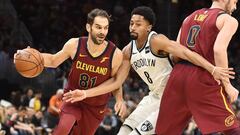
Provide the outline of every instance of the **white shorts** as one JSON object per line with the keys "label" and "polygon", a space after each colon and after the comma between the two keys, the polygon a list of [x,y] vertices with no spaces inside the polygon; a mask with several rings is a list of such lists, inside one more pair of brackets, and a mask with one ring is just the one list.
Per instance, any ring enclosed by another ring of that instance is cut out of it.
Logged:
{"label": "white shorts", "polygon": [[162,95],[157,95],[151,92],[150,91],[149,95],[144,97],[138,105],[137,107],[129,116],[124,122],[123,125],[127,125],[131,127],[133,130],[135,129],[143,135],[148,135],[155,134],[155,131],[156,123],[159,111],[160,103],[160,102]]}

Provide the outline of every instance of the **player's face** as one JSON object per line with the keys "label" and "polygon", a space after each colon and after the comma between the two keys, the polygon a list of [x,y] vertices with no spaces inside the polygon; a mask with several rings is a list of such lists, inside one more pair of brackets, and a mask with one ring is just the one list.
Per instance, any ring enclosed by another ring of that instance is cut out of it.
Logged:
{"label": "player's face", "polygon": [[107,35],[109,27],[109,22],[107,18],[99,16],[95,17],[93,24],[90,26],[90,30],[89,31],[90,37],[94,43],[95,44],[99,45],[103,43]]}
{"label": "player's face", "polygon": [[131,39],[135,40],[139,38],[142,38],[143,36],[147,36],[151,29],[151,26],[147,20],[145,20],[143,16],[139,15],[132,15],[130,22],[129,28],[130,32],[130,35]]}
{"label": "player's face", "polygon": [[237,4],[238,0],[228,0],[227,2],[226,0],[225,10],[227,13],[231,15],[233,11],[237,9]]}

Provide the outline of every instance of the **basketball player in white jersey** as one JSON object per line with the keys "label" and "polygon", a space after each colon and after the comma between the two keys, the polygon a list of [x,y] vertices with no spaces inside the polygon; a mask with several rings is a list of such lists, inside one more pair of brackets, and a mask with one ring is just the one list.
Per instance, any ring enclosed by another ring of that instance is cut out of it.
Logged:
{"label": "basketball player in white jersey", "polygon": [[[212,74],[216,80],[223,80],[227,77],[231,78],[232,72],[228,69],[224,69],[219,67],[215,67],[200,56],[196,53],[193,52],[162,35],[152,31],[151,30],[155,22],[155,15],[151,8],[145,7],[137,7],[132,11],[131,16],[130,25],[129,27],[132,40],[123,50],[124,57],[123,62],[116,76],[99,86],[88,90],[87,91],[77,90],[64,94],[64,99],[68,102],[74,102],[79,101],[85,98],[99,95],[107,92],[112,91],[120,87],[125,80],[127,76],[131,66],[140,76],[148,86],[150,91],[148,95],[144,97],[138,105],[136,109],[126,118],[118,134],[119,135],[151,135],[155,134],[155,126],[161,99],[165,85],[166,85],[169,75],[172,69],[172,65],[168,53],[170,53],[181,58],[189,61],[195,64],[204,68]],[[123,112],[119,106],[120,110],[119,112],[121,116]]]}

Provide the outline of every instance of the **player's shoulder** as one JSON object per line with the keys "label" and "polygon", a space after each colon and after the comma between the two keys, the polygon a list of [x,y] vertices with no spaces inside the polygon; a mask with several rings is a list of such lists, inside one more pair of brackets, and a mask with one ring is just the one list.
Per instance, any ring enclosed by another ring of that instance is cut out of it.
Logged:
{"label": "player's shoulder", "polygon": [[226,13],[221,13],[223,14],[219,14],[218,17],[219,20],[226,20],[231,22],[232,23],[238,23],[237,19]]}
{"label": "player's shoulder", "polygon": [[73,59],[72,55],[73,57],[75,53],[78,46],[78,44],[79,38],[72,38],[68,40],[64,45],[62,50],[67,54],[69,54]]}
{"label": "player's shoulder", "polygon": [[[110,47],[114,48],[114,57],[117,57],[122,55],[122,51],[119,49],[115,43],[109,40],[105,40],[105,41]],[[109,48],[109,47],[108,46],[108,48]]]}
{"label": "player's shoulder", "polygon": [[151,43],[158,42],[159,42],[160,39],[160,41],[167,40],[169,39],[163,34],[155,34],[153,35],[152,36],[150,40]]}
{"label": "player's shoulder", "polygon": [[131,54],[132,50],[132,41],[130,41],[122,50],[123,57],[129,59],[130,59]]}
{"label": "player's shoulder", "polygon": [[112,66],[113,68],[117,67],[117,68],[121,65],[123,58],[123,54],[121,50],[117,47],[116,48],[113,55],[112,62]]}
{"label": "player's shoulder", "polygon": [[238,20],[230,15],[229,14],[225,14],[226,18],[226,21],[228,21],[232,24],[234,25],[238,25]]}
{"label": "player's shoulder", "polygon": [[130,55],[132,48],[132,41],[130,41],[122,50],[123,54],[127,54]]}
{"label": "player's shoulder", "polygon": [[114,53],[114,57],[122,57],[123,55],[122,51],[117,47],[116,48]]}
{"label": "player's shoulder", "polygon": [[70,38],[65,44],[64,46],[69,47],[76,46],[78,44],[79,38]]}
{"label": "player's shoulder", "polygon": [[224,25],[228,25],[234,27],[238,27],[238,20],[230,15],[226,13],[222,14],[220,14],[217,19],[216,24],[218,28],[220,28]]}
{"label": "player's shoulder", "polygon": [[160,50],[161,51],[164,51],[170,44],[171,43],[168,37],[163,34],[156,34],[158,35],[153,35],[150,42],[151,46],[151,49],[154,54],[158,54]]}

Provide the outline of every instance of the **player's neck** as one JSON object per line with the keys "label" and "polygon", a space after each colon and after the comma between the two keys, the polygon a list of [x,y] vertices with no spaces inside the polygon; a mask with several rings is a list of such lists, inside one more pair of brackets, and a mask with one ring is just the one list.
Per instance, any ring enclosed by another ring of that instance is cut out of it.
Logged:
{"label": "player's neck", "polygon": [[215,8],[224,9],[224,4],[217,1],[214,1],[211,6],[210,9]]}
{"label": "player's neck", "polygon": [[100,55],[105,49],[107,45],[107,41],[105,41],[101,44],[99,45],[94,43],[93,41],[89,40],[87,42],[87,48],[90,54],[95,57],[96,56]]}
{"label": "player's neck", "polygon": [[148,36],[143,37],[145,38],[139,38],[136,40],[137,48],[139,49],[143,48],[143,47],[147,41]]}

